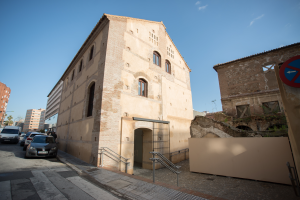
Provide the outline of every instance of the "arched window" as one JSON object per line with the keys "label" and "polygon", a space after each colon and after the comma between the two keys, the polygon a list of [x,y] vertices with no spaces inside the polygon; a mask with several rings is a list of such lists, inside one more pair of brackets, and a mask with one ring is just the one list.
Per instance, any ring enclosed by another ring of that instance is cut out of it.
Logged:
{"label": "arched window", "polygon": [[87,117],[92,116],[93,108],[94,93],[95,87],[95,83],[93,83],[90,87],[89,92],[88,107]]}
{"label": "arched window", "polygon": [[159,53],[157,52],[153,52],[153,64],[155,64],[159,66],[161,66],[161,58]]}
{"label": "arched window", "polygon": [[82,59],[79,66],[79,72],[81,72],[83,63]]}
{"label": "arched window", "polygon": [[166,72],[170,73],[171,75],[171,65],[169,61],[167,59],[165,63],[165,68]]}
{"label": "arched window", "polygon": [[139,95],[142,96],[147,97],[147,91],[148,93],[147,89],[148,91],[147,86],[147,82],[143,79],[139,79],[138,92]]}
{"label": "arched window", "polygon": [[90,61],[93,57],[93,54],[94,46],[92,46],[90,50],[90,54],[89,59]]}

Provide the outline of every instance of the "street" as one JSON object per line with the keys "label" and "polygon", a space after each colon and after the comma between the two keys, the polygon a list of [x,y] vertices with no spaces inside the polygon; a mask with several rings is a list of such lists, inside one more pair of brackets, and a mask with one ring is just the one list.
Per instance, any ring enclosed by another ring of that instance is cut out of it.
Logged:
{"label": "street", "polygon": [[77,172],[55,158],[38,158],[26,159],[24,158],[25,152],[19,144],[2,144],[0,146],[0,200],[8,200],[12,199],[14,200],[29,199],[33,200],[38,199],[76,199],[80,200],[85,199],[85,200],[102,199],[120,199],[107,191],[95,185],[81,177]]}

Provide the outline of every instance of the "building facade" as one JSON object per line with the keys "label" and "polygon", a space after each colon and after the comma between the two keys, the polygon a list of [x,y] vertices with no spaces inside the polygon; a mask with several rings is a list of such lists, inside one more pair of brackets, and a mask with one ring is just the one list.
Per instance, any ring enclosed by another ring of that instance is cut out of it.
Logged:
{"label": "building facade", "polygon": [[57,114],[58,114],[60,102],[62,89],[63,86],[63,82],[61,81],[60,80],[48,95],[47,97],[48,97],[46,108],[46,114],[45,119],[48,119]]}
{"label": "building facade", "polygon": [[[276,115],[284,114],[283,109],[282,101],[275,74],[274,66],[281,64],[293,56],[300,55],[300,43],[296,43],[294,44],[257,54],[224,63],[215,65],[214,68],[218,74],[222,105],[223,111],[228,115],[237,118],[242,118],[254,116],[259,116],[275,114]],[[252,123],[248,123],[250,130],[263,131],[269,128],[272,123],[260,123],[257,121]]]}
{"label": "building facade", "polygon": [[0,99],[1,97],[0,104],[0,127],[3,126],[3,123],[5,119],[5,115],[7,106],[11,92],[11,89],[5,85],[6,84],[0,82]]}
{"label": "building facade", "polygon": [[[190,81],[190,69],[169,36],[163,23],[139,19],[104,14],[78,52],[60,80],[64,82],[60,103],[57,126],[59,148],[89,163],[100,165],[100,147],[106,147],[128,159],[130,163],[128,172],[132,174],[134,165],[139,165],[145,168],[151,168],[150,151],[158,151],[167,156],[173,151],[188,148],[189,129],[193,114]],[[117,162],[105,155],[103,165],[124,171],[124,165]]]}
{"label": "building facade", "polygon": [[39,109],[31,109],[27,110],[24,123],[23,130],[24,132],[33,131],[37,131],[43,129],[44,129],[45,117],[45,109],[41,109],[41,108]]}

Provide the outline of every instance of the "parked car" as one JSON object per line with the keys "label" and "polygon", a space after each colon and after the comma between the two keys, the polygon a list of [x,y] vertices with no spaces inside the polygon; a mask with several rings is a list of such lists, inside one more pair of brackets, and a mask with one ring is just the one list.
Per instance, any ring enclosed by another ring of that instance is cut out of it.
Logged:
{"label": "parked car", "polygon": [[25,151],[27,147],[31,142],[36,135],[46,135],[43,133],[35,132],[31,132],[31,133],[25,140],[24,146],[23,149]]}
{"label": "parked car", "polygon": [[34,157],[56,157],[57,155],[57,151],[58,151],[55,140],[54,139],[52,136],[44,135],[36,135],[26,149],[25,158]]}
{"label": "parked car", "polygon": [[25,142],[25,141],[27,138],[32,132],[30,132],[26,133],[26,134],[20,141],[20,146],[24,146]]}
{"label": "parked car", "polygon": [[16,145],[19,141],[19,135],[21,131],[20,132],[20,127],[16,126],[5,126],[1,132],[0,135],[0,140],[1,144],[3,142],[9,142],[16,143]]}
{"label": "parked car", "polygon": [[19,136],[19,140],[22,140],[26,134],[27,133],[21,132]]}

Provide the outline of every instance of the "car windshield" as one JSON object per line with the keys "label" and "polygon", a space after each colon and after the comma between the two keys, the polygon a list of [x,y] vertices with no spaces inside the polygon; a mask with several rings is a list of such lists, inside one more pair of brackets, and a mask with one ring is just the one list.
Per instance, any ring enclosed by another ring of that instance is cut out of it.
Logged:
{"label": "car windshield", "polygon": [[33,132],[29,132],[26,134],[26,138],[27,137]]}
{"label": "car windshield", "polygon": [[32,141],[32,143],[55,143],[54,140],[54,138],[52,137],[35,137]]}
{"label": "car windshield", "polygon": [[18,134],[19,132],[19,130],[15,129],[3,129],[1,133],[10,134]]}

